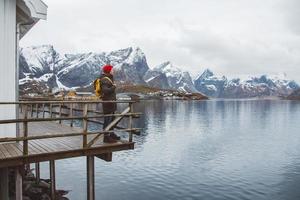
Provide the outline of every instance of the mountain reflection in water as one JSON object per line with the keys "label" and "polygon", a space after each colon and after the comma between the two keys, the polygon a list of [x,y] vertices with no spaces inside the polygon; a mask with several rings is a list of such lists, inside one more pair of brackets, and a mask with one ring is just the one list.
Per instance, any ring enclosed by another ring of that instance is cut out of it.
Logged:
{"label": "mountain reflection in water", "polygon": [[[214,100],[210,101],[150,101],[140,102],[134,109],[145,114],[137,120],[135,126],[144,128],[142,135],[135,137],[136,150],[114,153],[113,160],[110,164],[96,158],[96,198],[108,200],[135,200],[170,199],[174,200],[195,199],[209,200],[230,199],[254,199],[293,200],[300,199],[300,191],[298,187],[300,183],[300,103],[292,101],[260,100]],[[58,188],[71,190],[69,197],[73,200],[81,200],[86,198],[85,157],[56,161]],[[47,164],[42,164],[43,178],[48,176]],[[95,126],[94,129],[101,128]]]}

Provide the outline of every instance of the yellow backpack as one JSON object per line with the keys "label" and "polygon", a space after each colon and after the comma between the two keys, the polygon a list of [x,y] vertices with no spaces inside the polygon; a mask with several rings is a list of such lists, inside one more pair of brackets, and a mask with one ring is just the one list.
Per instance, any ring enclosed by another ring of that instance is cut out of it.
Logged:
{"label": "yellow backpack", "polygon": [[[97,78],[94,82],[94,86],[95,94],[96,96],[101,98],[101,78]],[[107,77],[103,77],[102,79],[104,79],[104,78],[108,80],[112,85],[113,83],[111,79]]]}

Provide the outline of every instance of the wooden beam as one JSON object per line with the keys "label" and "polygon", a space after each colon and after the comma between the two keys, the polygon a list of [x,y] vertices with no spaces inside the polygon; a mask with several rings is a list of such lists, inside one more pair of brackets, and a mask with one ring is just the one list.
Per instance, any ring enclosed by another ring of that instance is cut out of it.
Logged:
{"label": "wooden beam", "polygon": [[[104,130],[104,131],[108,131],[110,130],[116,125],[123,119],[125,114],[128,114],[126,113],[130,112],[130,108],[129,107],[125,109],[121,114],[121,116],[116,117]],[[99,134],[93,138],[87,145],[87,147],[91,147],[99,138],[101,134]]]}
{"label": "wooden beam", "polygon": [[45,104],[43,102],[42,106],[42,110],[43,114],[42,112],[42,118],[45,118]]}
{"label": "wooden beam", "polygon": [[[62,104],[60,104],[59,107],[59,118],[63,117],[62,116]],[[61,124],[62,120],[59,120],[59,124]]]}
{"label": "wooden beam", "polygon": [[[28,122],[24,121],[23,124],[23,137],[26,138],[28,137]],[[24,140],[23,143],[23,155],[28,155],[28,140]],[[24,120],[28,119],[27,118],[28,112],[28,105],[25,105],[24,112]]]}
{"label": "wooden beam", "polygon": [[[90,122],[102,125],[105,123],[102,121],[90,119],[87,121]],[[124,127],[116,125],[114,128],[119,129],[126,129]]]}
{"label": "wooden beam", "polygon": [[55,160],[50,160],[49,164],[50,168],[50,181],[51,181],[50,185],[50,189],[51,199],[54,200],[56,199],[56,187],[55,172]]}
{"label": "wooden beam", "polygon": [[16,198],[15,196],[16,200],[23,200],[23,186],[22,188],[23,183],[23,179],[21,169],[21,167],[19,166],[15,168],[15,182]]}
{"label": "wooden beam", "polygon": [[95,180],[94,163],[94,156],[87,156],[87,200],[95,200]]}
{"label": "wooden beam", "polygon": [[0,163],[0,168],[7,167],[22,165],[30,163],[43,162],[51,160],[55,160],[64,159],[83,156],[93,155],[97,155],[112,152],[126,150],[130,150],[134,149],[134,143],[122,142],[116,142],[118,143],[107,144],[98,147],[94,147],[87,149],[78,149],[62,151],[46,153],[36,154],[29,154],[28,156],[24,157],[18,157],[2,160]]}
{"label": "wooden beam", "polygon": [[[49,134],[32,136],[24,137],[12,137],[0,138],[0,143],[3,142],[13,142],[17,141],[34,140],[44,139],[55,138],[66,137],[81,136],[85,134],[83,133],[78,132],[74,133],[65,133],[59,134],[61,133],[55,134],[56,133]],[[141,128],[134,128],[130,129],[122,129],[111,131],[103,131],[89,132],[85,133],[88,135],[92,135],[108,133],[116,132],[132,132],[138,135],[139,135]]]}
{"label": "wooden beam", "polygon": [[35,164],[35,169],[36,181],[37,185],[40,181],[40,163],[38,162],[36,163]]}
{"label": "wooden beam", "polygon": [[[69,117],[73,117],[73,105],[71,102],[69,112]],[[73,127],[73,121],[71,118],[70,127]]]}
{"label": "wooden beam", "polygon": [[9,185],[8,172],[8,168],[1,168],[0,171],[0,199],[2,200],[2,199],[4,200],[9,199]]}
{"label": "wooden beam", "polygon": [[33,104],[31,104],[31,110],[30,111],[31,115],[30,115],[32,119],[33,115]]}
{"label": "wooden beam", "polygon": [[52,112],[53,104],[50,103],[49,108],[49,112],[50,118],[52,118],[52,114],[53,110]]}
{"label": "wooden beam", "polygon": [[88,127],[88,123],[87,119],[88,121],[87,115],[88,117],[88,104],[85,104],[84,107],[83,118],[84,116],[83,121],[83,148],[86,148],[87,146],[87,135]]}
{"label": "wooden beam", "polygon": [[[133,120],[132,116],[129,116],[129,128],[130,130],[133,126]],[[132,130],[129,134],[129,142],[132,142],[133,138],[133,135]],[[132,113],[133,111],[133,105],[134,104],[130,103],[129,104],[130,111],[128,111]]]}
{"label": "wooden beam", "polygon": [[36,114],[36,118],[38,118],[39,112],[39,104],[36,104],[36,110],[35,108]]}
{"label": "wooden beam", "polygon": [[110,152],[108,153],[96,155],[96,157],[103,160],[107,162],[111,162],[112,160],[112,152]]}
{"label": "wooden beam", "polygon": [[63,117],[45,118],[29,118],[25,120],[26,119],[16,119],[0,120],[0,124],[18,123],[27,122],[41,122],[50,121],[67,120],[72,120],[70,119],[77,120],[81,120],[85,118],[90,119],[94,119],[106,117],[112,116],[125,118],[123,117],[125,117],[141,115],[143,113],[126,113],[122,114],[122,113],[120,114],[109,114],[97,115],[85,117],[80,116],[68,117]]}

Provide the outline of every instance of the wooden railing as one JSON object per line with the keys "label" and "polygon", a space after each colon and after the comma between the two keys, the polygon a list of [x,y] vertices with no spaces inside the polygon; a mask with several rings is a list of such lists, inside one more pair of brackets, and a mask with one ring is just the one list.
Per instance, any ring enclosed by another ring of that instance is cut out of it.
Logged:
{"label": "wooden railing", "polygon": [[[31,101],[9,102],[0,102],[0,105],[15,105],[19,107],[20,113],[20,117],[17,119],[12,119],[0,120],[0,124],[14,124],[22,123],[23,125],[20,131],[20,136],[16,137],[10,137],[0,138],[0,143],[7,142],[16,142],[23,141],[23,154],[24,156],[28,155],[28,140],[34,140],[52,138],[67,137],[82,136],[82,148],[88,148],[92,147],[102,134],[110,133],[120,131],[129,133],[128,142],[132,142],[133,138],[133,134],[140,134],[140,128],[133,128],[133,118],[139,117],[142,114],[133,112],[133,105],[136,101],[102,101],[96,100],[98,101]],[[46,134],[42,135],[28,135],[28,123],[58,121],[58,123],[62,123],[62,121],[70,121],[69,126],[74,127],[74,120],[81,120],[83,132],[69,133]],[[121,113],[109,114],[104,114],[95,108],[105,102],[106,103],[129,104]],[[107,117],[109,116],[115,116],[115,118],[104,130],[94,131],[89,131],[88,126],[89,122],[103,124],[104,123],[96,119]],[[128,123],[128,127],[122,127],[117,124],[124,118],[129,118]],[[88,135],[95,135],[88,143]],[[94,110],[91,106],[95,106]],[[115,130],[111,129],[115,128]]]}

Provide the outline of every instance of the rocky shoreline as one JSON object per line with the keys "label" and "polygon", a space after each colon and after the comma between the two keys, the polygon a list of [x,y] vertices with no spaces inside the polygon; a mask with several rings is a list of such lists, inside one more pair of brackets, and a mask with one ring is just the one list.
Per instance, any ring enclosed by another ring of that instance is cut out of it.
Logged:
{"label": "rocky shoreline", "polygon": [[[23,181],[23,200],[51,200],[50,189],[50,180],[48,179],[41,179],[37,184],[37,180],[32,171],[27,171],[24,176]],[[9,176],[9,183],[10,199],[14,199],[15,195],[15,179],[14,172],[15,171],[11,170]],[[59,200],[70,200],[64,195],[67,195],[69,191],[61,190],[56,190],[56,199]]]}

